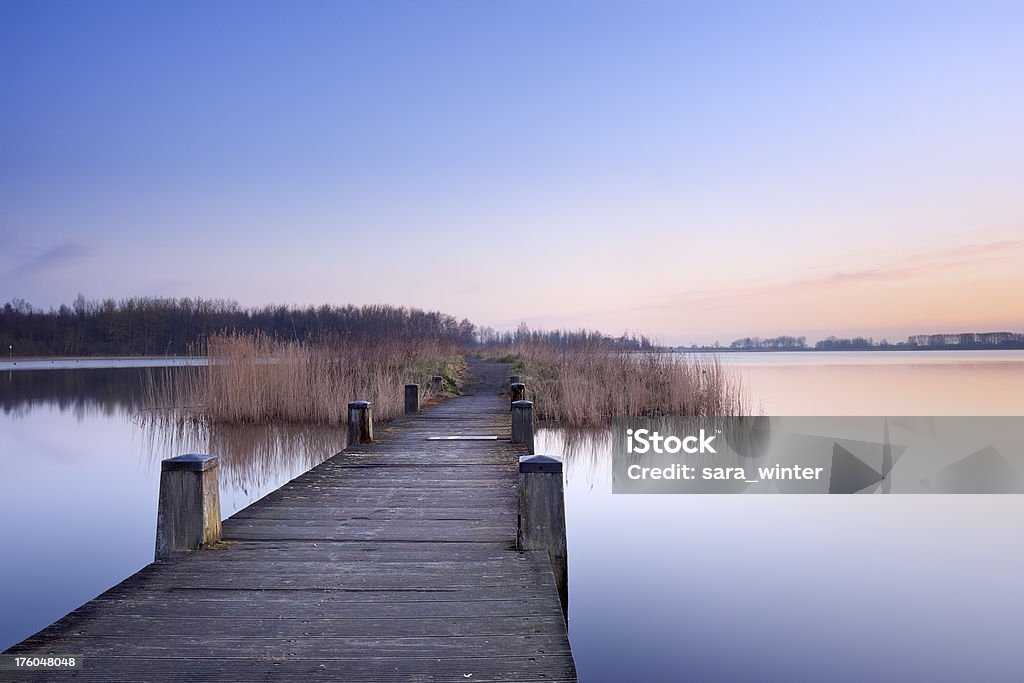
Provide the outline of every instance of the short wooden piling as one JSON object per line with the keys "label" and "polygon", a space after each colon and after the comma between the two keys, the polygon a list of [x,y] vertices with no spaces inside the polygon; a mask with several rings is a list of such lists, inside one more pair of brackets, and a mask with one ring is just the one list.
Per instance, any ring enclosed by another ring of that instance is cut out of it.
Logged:
{"label": "short wooden piling", "polygon": [[568,580],[566,530],[564,506],[563,467],[560,459],[543,455],[520,456],[518,481],[519,493],[517,544],[518,550],[544,550],[548,552],[564,616],[568,615]]}
{"label": "short wooden piling", "polygon": [[433,393],[440,395],[443,391],[443,377],[440,375],[433,375],[431,379],[431,388]]}
{"label": "short wooden piling", "polygon": [[516,401],[525,400],[525,384],[517,382],[510,385],[511,397],[511,403],[513,406]]}
{"label": "short wooden piling", "polygon": [[534,455],[533,402],[525,400],[519,400],[512,403],[512,419],[511,442],[525,444],[527,449],[527,454]]}
{"label": "short wooden piling", "polygon": [[367,401],[355,401],[348,404],[348,433],[347,446],[351,447],[359,444],[370,443],[373,439],[373,424],[371,403]]}
{"label": "short wooden piling", "polygon": [[420,412],[420,385],[416,383],[405,384],[404,405],[404,413],[416,413]]}
{"label": "short wooden piling", "polygon": [[158,506],[158,513],[155,550],[155,560],[161,560],[177,552],[190,551],[221,540],[221,526],[217,458],[211,455],[187,454],[162,460]]}

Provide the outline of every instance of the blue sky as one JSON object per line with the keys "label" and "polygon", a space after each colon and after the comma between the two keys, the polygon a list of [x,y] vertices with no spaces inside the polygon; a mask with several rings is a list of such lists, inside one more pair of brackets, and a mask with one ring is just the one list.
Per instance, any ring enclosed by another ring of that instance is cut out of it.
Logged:
{"label": "blue sky", "polygon": [[243,303],[393,303],[439,309],[492,326],[590,327],[647,333],[672,344],[782,334],[864,334],[876,337],[974,329],[1023,329],[1024,238],[1024,5],[1018,2],[837,3],[414,2],[246,3],[0,2],[0,300],[22,297],[44,308],[74,299],[156,295],[234,298]]}

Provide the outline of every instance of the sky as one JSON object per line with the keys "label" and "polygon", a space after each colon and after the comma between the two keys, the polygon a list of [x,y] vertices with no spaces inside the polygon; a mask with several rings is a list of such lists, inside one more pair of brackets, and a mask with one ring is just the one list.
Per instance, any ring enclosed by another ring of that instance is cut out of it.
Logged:
{"label": "sky", "polygon": [[243,305],[385,303],[439,310],[502,330],[519,325],[641,333],[670,344],[728,342],[738,337],[860,335],[893,340],[919,333],[1024,329],[1024,2],[614,2],[566,0],[539,2],[69,2],[0,0],[0,302],[21,298],[42,309],[85,298],[161,296],[235,299]]}

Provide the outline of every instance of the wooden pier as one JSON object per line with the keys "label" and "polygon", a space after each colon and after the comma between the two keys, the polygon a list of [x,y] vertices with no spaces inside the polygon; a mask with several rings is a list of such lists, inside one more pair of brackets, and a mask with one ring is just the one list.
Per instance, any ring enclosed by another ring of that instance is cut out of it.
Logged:
{"label": "wooden pier", "polygon": [[[509,397],[498,395],[507,378],[505,365],[474,362],[472,394],[451,399],[377,428],[373,443],[354,445],[222,522],[222,542],[150,565],[42,631],[8,650],[7,654],[80,655],[84,668],[74,671],[0,672],[3,680],[194,681],[328,680],[333,681],[577,681],[559,594],[547,551],[517,551],[519,456],[526,454],[523,444],[511,444]],[[452,440],[451,436],[497,436],[492,440]],[[68,558],[68,572],[74,572],[74,558]]]}

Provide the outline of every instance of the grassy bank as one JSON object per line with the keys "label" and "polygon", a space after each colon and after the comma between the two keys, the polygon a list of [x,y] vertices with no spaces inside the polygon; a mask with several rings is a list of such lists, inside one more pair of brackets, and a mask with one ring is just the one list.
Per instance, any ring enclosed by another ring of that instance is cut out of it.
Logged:
{"label": "grassy bank", "polygon": [[211,337],[208,343],[209,366],[179,369],[161,382],[151,382],[148,401],[153,408],[177,419],[230,424],[302,423],[315,424],[338,424],[344,421],[347,403],[353,400],[371,400],[376,419],[387,420],[403,412],[404,384],[419,382],[423,399],[431,399],[430,376],[443,375],[445,392],[458,393],[465,365],[457,346],[434,340],[354,341],[335,338],[312,342],[280,341],[262,333],[222,335]]}
{"label": "grassy bank", "polygon": [[603,348],[557,349],[540,344],[490,349],[486,356],[513,363],[513,373],[520,375],[527,388],[527,398],[534,401],[536,414],[540,419],[556,421],[564,427],[595,427],[608,425],[613,416],[678,415],[683,416],[749,414],[749,408],[738,380],[714,358],[685,357],[673,354],[626,352]]}

